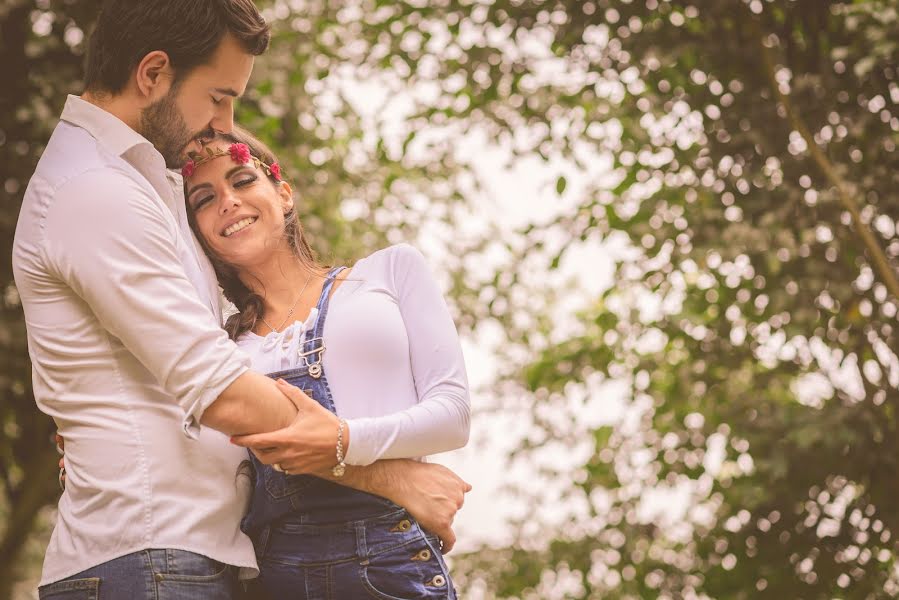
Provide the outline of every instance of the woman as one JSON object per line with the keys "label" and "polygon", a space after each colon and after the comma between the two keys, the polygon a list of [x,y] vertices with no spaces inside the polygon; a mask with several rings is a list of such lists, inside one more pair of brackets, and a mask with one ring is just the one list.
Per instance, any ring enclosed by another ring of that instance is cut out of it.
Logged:
{"label": "woman", "polygon": [[306,451],[300,460],[286,449],[257,444],[258,436],[247,436],[235,442],[250,447],[256,478],[252,501],[241,527],[253,538],[259,560],[261,584],[269,596],[276,598],[456,598],[436,537],[422,530],[411,516],[392,502],[308,474],[327,469],[338,480],[346,465],[365,465],[380,459],[419,457],[460,447],[467,442],[469,417],[467,381],[458,338],[443,298],[421,255],[407,244],[375,252],[351,268],[327,268],[318,263],[304,235],[294,207],[292,194],[271,151],[248,133],[238,130],[216,138],[183,169],[189,218],[197,236],[212,261],[224,293],[239,311],[225,323],[230,336],[252,357],[253,368],[294,385],[335,415],[332,430],[320,432],[323,443]]}

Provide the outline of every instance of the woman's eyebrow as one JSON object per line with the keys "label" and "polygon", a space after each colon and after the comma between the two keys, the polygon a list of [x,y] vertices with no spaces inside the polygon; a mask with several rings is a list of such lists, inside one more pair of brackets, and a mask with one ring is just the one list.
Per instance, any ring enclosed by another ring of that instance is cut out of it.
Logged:
{"label": "woman's eyebrow", "polygon": [[[206,182],[195,185],[187,191],[186,197],[190,197],[194,192],[200,189],[207,188],[211,188],[213,184]],[[225,175],[225,179],[230,178],[234,174],[242,169],[248,169],[250,165],[244,164],[238,165],[228,170]]]}

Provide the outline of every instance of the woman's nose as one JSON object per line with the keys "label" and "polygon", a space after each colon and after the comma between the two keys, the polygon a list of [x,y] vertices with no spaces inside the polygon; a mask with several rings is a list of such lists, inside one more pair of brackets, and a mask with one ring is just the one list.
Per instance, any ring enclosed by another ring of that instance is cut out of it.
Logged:
{"label": "woman's nose", "polygon": [[238,197],[232,191],[226,191],[220,195],[219,209],[219,213],[224,214],[242,205]]}

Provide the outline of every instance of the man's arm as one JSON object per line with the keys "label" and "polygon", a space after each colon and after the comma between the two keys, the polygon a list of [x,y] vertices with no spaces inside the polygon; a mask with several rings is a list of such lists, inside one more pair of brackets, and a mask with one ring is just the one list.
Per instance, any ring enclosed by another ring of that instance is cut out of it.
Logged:
{"label": "man's arm", "polygon": [[365,467],[347,467],[344,477],[336,478],[328,471],[315,474],[320,477],[356,489],[386,498],[406,509],[424,529],[438,536],[442,543],[442,553],[449,553],[457,540],[452,527],[454,518],[464,501],[464,495],[472,489],[470,485],[449,469],[440,465],[407,459],[379,460]]}
{"label": "man's arm", "polygon": [[248,372],[249,359],[230,339],[199,297],[183,268],[177,249],[178,228],[164,206],[129,175],[110,168],[85,172],[62,185],[45,218],[43,253],[48,270],[63,281],[86,302],[102,327],[128,350],[180,406],[184,415],[182,426],[187,436],[197,436],[201,423],[232,434],[275,430],[290,423],[296,409],[265,376]]}
{"label": "man's arm", "polygon": [[[406,459],[381,460],[364,467],[348,466],[343,477],[332,476],[331,469],[336,463],[336,447],[338,418],[297,388],[279,380],[275,386],[298,407],[297,415],[289,427],[273,432],[232,438],[233,443],[250,448],[264,464],[277,464],[290,473],[308,473],[342,485],[384,497],[405,508],[427,530],[437,535],[443,542],[443,551],[448,552],[456,542],[451,523],[471,486],[445,467]],[[352,442],[347,429],[345,441],[348,447]]]}
{"label": "man's arm", "polygon": [[201,418],[202,424],[230,435],[272,431],[289,426],[296,418],[297,408],[292,401],[279,390],[277,384],[270,378],[252,371],[246,371],[231,383],[206,409]]}
{"label": "man's arm", "polygon": [[[455,515],[464,503],[464,496],[472,487],[450,470],[440,465],[423,463],[407,459],[381,460],[364,467],[347,467],[344,477],[336,478],[327,470],[316,475],[339,484],[386,498],[407,510],[418,522],[422,528],[438,536],[442,543],[442,553],[449,553],[457,540],[452,527]],[[65,459],[64,454],[59,460],[61,486],[65,484]],[[63,454],[64,440],[57,434],[56,440],[59,451]]]}

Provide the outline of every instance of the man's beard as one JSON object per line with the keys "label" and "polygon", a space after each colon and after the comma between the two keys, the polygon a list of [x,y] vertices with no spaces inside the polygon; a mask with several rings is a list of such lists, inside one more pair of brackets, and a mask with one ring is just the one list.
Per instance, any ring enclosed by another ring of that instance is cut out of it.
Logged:
{"label": "man's beard", "polygon": [[175,103],[176,90],[174,86],[164,97],[142,111],[140,118],[141,134],[154,145],[163,157],[167,167],[171,169],[179,169],[187,159],[183,153],[188,144],[198,138],[211,139],[215,133],[210,129],[194,133],[189,132],[187,125]]}

